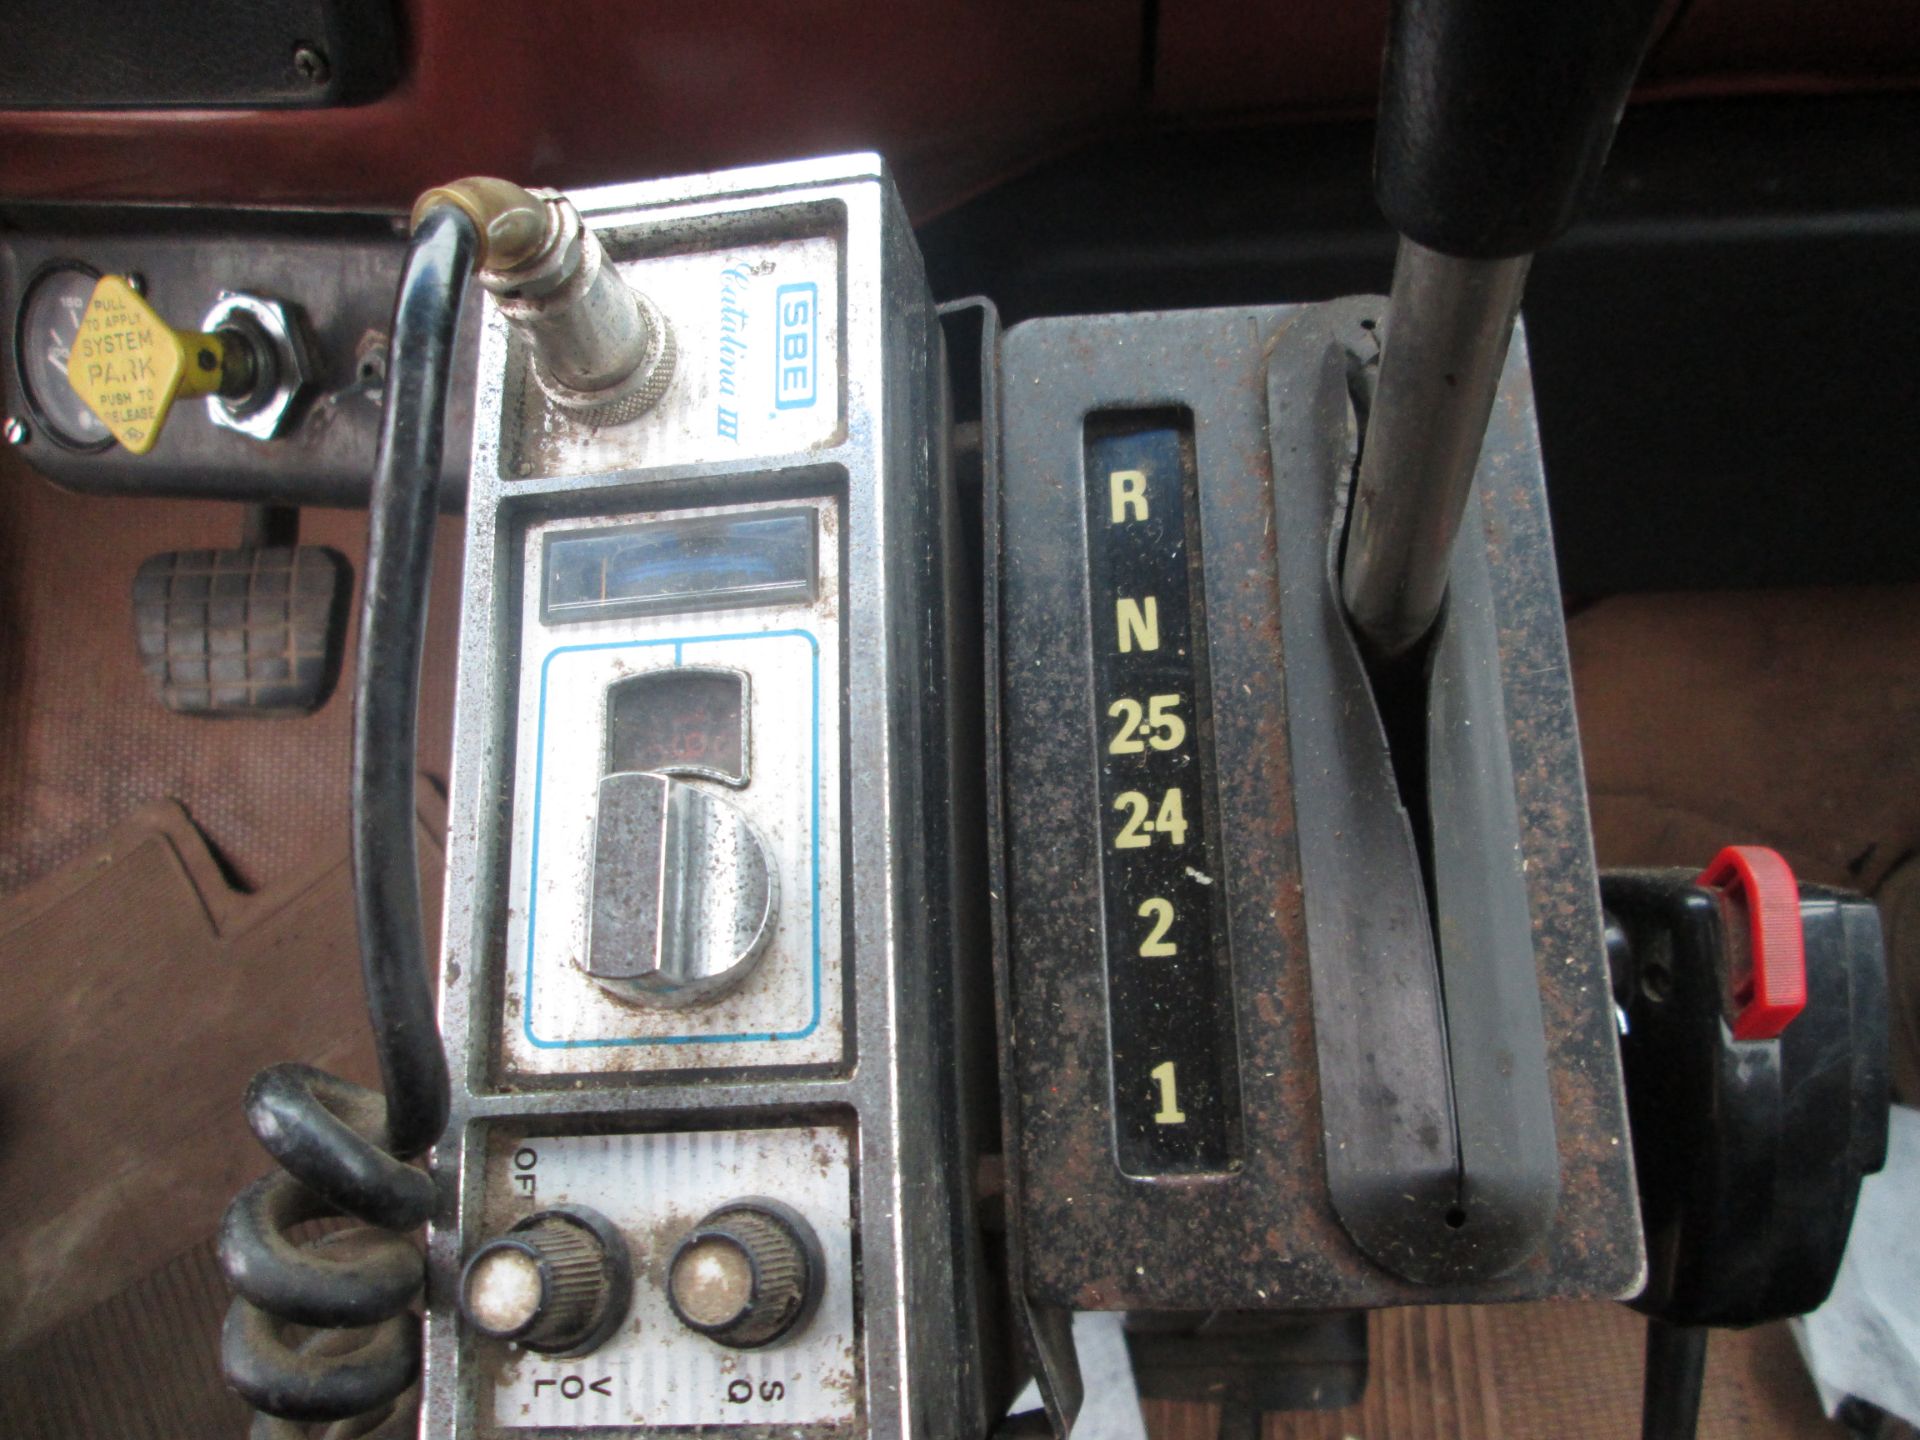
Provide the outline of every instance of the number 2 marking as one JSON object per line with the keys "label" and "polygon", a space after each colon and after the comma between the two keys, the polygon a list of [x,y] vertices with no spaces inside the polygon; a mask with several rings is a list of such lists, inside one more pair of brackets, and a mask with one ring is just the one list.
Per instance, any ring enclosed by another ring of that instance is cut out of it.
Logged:
{"label": "number 2 marking", "polygon": [[1144,795],[1136,791],[1126,791],[1117,796],[1114,802],[1114,809],[1128,811],[1128,817],[1114,841],[1115,848],[1144,848],[1151,844],[1151,836],[1145,832],[1148,802]]}
{"label": "number 2 marking", "polygon": [[1152,919],[1154,923],[1150,934],[1140,944],[1138,953],[1144,957],[1172,956],[1178,953],[1176,944],[1165,939],[1174,922],[1175,914],[1173,905],[1167,899],[1155,897],[1145,900],[1139,907],[1137,913],[1140,917]]}
{"label": "number 2 marking", "polygon": [[1158,1084],[1161,1108],[1153,1117],[1157,1124],[1184,1124],[1187,1117],[1178,1107],[1177,1099],[1175,1062],[1168,1060],[1150,1070],[1150,1076]]}

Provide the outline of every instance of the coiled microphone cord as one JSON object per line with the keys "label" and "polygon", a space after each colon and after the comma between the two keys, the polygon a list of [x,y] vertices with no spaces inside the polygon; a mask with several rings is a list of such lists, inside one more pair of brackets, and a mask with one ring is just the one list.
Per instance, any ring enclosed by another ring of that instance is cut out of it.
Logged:
{"label": "coiled microphone cord", "polygon": [[[407,1163],[438,1141],[449,1114],[449,1082],[428,973],[415,832],[414,770],[417,696],[445,418],[459,311],[479,246],[475,223],[453,205],[437,205],[418,218],[397,297],[378,452],[372,486],[353,713],[351,822],[353,875],[364,984],[385,1096],[301,1064],[274,1065],[253,1078],[244,1107],[254,1134],[282,1167],[240,1192],[225,1215],[220,1240],[221,1263],[236,1294],[222,1333],[222,1363],[229,1384],[257,1409],[254,1440],[299,1436],[301,1423],[329,1421],[328,1440],[411,1432],[411,1395],[421,1364],[420,1324],[411,1307],[424,1282],[424,1259],[409,1236],[436,1208],[436,1188],[427,1173]],[[297,1226],[336,1216],[361,1222],[302,1243],[290,1234]]]}

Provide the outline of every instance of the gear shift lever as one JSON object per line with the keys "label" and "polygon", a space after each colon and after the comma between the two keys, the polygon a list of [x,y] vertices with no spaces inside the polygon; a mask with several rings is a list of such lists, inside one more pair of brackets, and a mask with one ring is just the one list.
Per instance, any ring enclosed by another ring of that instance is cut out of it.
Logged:
{"label": "gear shift lever", "polygon": [[1581,4],[1542,4],[1537,0],[1396,0],[1386,52],[1375,156],[1375,195],[1401,236],[1385,327],[1385,346],[1346,537],[1341,589],[1350,618],[1379,656],[1396,657],[1417,645],[1431,629],[1444,599],[1450,561],[1532,254],[1564,230],[1603,163],[1659,6],[1659,0],[1597,0]]}

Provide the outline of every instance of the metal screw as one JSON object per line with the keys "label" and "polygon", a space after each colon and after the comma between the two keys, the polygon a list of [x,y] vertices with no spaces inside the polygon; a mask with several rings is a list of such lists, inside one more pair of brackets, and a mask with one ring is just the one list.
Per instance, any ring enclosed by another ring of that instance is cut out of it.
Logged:
{"label": "metal screw", "polygon": [[330,64],[324,52],[309,44],[299,44],[293,52],[293,66],[296,73],[310,85],[318,86],[326,83],[330,75]]}
{"label": "metal screw", "polygon": [[25,422],[18,418],[9,416],[4,423],[4,438],[7,444],[14,446],[24,446],[31,439],[31,431]]}
{"label": "metal screw", "polygon": [[145,276],[138,272],[128,272],[124,278],[128,288],[138,295],[144,297],[147,293],[147,281]]}
{"label": "metal screw", "polygon": [[367,329],[356,344],[355,356],[357,376],[360,382],[377,391],[384,382],[388,361],[388,336],[383,332]]}

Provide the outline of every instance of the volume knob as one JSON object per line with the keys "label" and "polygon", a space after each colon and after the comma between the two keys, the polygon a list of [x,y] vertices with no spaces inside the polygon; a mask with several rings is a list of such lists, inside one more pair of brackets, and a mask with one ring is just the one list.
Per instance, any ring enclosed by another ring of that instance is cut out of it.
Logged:
{"label": "volume knob", "polygon": [[483,1334],[545,1354],[570,1357],[589,1353],[603,1343],[626,1315],[631,1295],[631,1264],[625,1241],[605,1217],[585,1207],[560,1206],[526,1217],[502,1235],[480,1246],[468,1260],[461,1281],[461,1309],[469,1324]]}
{"label": "volume knob", "polygon": [[779,1202],[757,1198],[730,1203],[710,1213],[683,1238],[670,1261],[667,1290],[671,1310],[687,1327],[735,1350],[768,1347],[801,1329],[817,1305],[824,1282],[824,1264],[816,1235],[805,1219]]}

